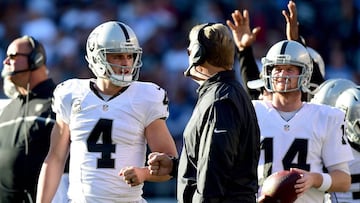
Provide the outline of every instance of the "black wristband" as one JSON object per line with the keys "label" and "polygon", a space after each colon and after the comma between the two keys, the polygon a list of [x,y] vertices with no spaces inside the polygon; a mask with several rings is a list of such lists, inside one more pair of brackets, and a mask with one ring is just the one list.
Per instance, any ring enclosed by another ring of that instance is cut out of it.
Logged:
{"label": "black wristband", "polygon": [[178,167],[179,159],[175,157],[171,157],[170,155],[170,159],[171,159],[173,163],[172,170],[169,175],[175,178],[176,176],[177,178]]}

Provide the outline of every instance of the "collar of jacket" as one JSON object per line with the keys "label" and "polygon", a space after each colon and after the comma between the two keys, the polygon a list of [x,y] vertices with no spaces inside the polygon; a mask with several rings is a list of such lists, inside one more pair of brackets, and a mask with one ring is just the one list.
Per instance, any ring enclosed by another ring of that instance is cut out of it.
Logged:
{"label": "collar of jacket", "polygon": [[[33,98],[51,98],[53,94],[53,92],[56,86],[53,80],[49,78],[50,79],[45,80],[34,87],[28,94],[30,100]],[[18,97],[21,99],[25,100],[26,99],[26,95],[19,95]]]}
{"label": "collar of jacket", "polygon": [[233,70],[227,70],[225,71],[221,71],[214,75],[208,79],[201,85],[199,87],[197,90],[197,91],[200,95],[200,93],[206,91],[206,89],[210,86],[211,86],[216,83],[220,82],[224,82],[232,80],[236,80],[235,73],[235,71]]}

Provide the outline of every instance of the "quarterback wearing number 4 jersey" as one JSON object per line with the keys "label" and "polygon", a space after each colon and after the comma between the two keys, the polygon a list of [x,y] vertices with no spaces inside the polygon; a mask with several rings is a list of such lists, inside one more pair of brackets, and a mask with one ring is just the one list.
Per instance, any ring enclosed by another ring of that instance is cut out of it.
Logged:
{"label": "quarterback wearing number 4 jersey", "polygon": [[115,199],[119,196],[126,201],[134,200],[142,194],[142,184],[134,187],[130,187],[117,175],[121,168],[128,166],[134,166],[143,167],[145,162],[146,144],[144,133],[144,126],[148,125],[154,120],[158,118],[164,118],[168,116],[166,96],[164,90],[151,83],[133,82],[123,93],[108,101],[105,101],[99,98],[92,89],[94,82],[89,79],[73,79],[60,84],[56,89],[54,93],[54,112],[70,125],[71,137],[70,153],[71,155],[69,173],[70,184],[69,189],[69,195],[70,199],[77,199],[76,195],[95,195],[102,196],[110,200]]}
{"label": "quarterback wearing number 4 jersey", "polygon": [[168,100],[165,90],[153,83],[137,81],[142,63],[141,58],[142,50],[132,29],[122,22],[110,21],[97,26],[90,34],[87,41],[87,53],[86,58],[89,63],[89,67],[97,78],[86,79],[70,79],[58,85],[54,92],[53,109],[56,114],[56,122],[52,131],[50,149],[42,167],[38,183],[37,203],[49,203],[53,197],[60,179],[62,169],[70,151],[68,199],[73,203],[146,203],[142,196],[143,181],[165,181],[170,179],[170,175],[158,176],[153,176],[145,165],[147,145],[152,152],[160,152],[176,157],[177,155],[175,143],[166,125],[166,119],[168,115]]}

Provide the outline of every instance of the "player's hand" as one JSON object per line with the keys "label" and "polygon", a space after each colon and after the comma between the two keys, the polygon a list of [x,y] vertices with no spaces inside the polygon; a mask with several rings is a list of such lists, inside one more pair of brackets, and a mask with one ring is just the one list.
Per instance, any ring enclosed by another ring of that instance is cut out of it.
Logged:
{"label": "player's hand", "polygon": [[172,172],[173,168],[173,162],[168,155],[164,153],[155,152],[148,154],[148,168],[150,172],[151,175],[155,175],[160,176],[168,175]]}
{"label": "player's hand", "polygon": [[144,180],[143,170],[140,168],[134,167],[130,166],[132,167],[126,167],[121,169],[119,173],[120,176],[123,176],[123,180],[130,186],[136,186],[144,182]]}
{"label": "player's hand", "polygon": [[288,9],[288,13],[284,10],[282,10],[282,14],[285,18],[286,22],[286,35],[288,40],[298,40],[299,38],[299,31],[298,26],[297,13],[296,6],[295,2],[290,0],[287,5]]}
{"label": "player's hand", "polygon": [[251,30],[249,25],[250,23],[249,14],[247,10],[243,10],[243,15],[239,10],[235,10],[231,15],[232,15],[233,22],[229,20],[226,21],[226,22],[228,26],[232,31],[233,37],[236,45],[240,52],[241,51],[246,47],[250,46],[255,42],[257,34],[258,34],[261,28],[259,27],[255,27],[255,28]]}
{"label": "player's hand", "polygon": [[295,171],[301,174],[301,178],[297,180],[296,185],[294,186],[296,190],[294,191],[296,192],[298,197],[299,197],[303,194],[309,189],[313,186],[314,180],[312,176],[312,173],[307,171],[296,168],[291,168],[290,171]]}

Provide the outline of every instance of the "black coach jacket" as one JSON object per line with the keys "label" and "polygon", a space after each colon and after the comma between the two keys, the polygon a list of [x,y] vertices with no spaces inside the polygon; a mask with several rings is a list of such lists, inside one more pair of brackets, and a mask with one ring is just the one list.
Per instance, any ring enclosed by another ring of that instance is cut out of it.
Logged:
{"label": "black coach jacket", "polygon": [[35,203],[35,194],[37,182],[41,166],[49,148],[50,142],[50,134],[54,123],[55,115],[51,109],[52,94],[55,87],[53,80],[49,79],[35,86],[27,97],[21,95],[13,100],[5,107],[0,116],[0,202],[5,203],[29,202],[29,194]]}
{"label": "black coach jacket", "polygon": [[259,158],[260,146],[260,136],[258,124],[255,112],[252,103],[240,83],[236,80],[234,71],[223,71],[210,78],[197,90],[199,97],[191,118],[188,123],[184,131],[184,144],[179,163],[178,174],[178,191],[177,198],[180,203],[199,203],[204,202],[208,203],[255,202],[255,196],[258,189],[257,174],[257,167]]}

